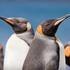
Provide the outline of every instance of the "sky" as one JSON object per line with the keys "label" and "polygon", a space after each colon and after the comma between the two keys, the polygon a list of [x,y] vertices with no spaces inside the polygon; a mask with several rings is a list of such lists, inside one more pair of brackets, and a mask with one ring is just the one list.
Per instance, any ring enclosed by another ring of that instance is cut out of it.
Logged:
{"label": "sky", "polygon": [[[36,28],[40,22],[41,23],[43,21],[50,19],[55,19],[60,17],[66,14],[69,14],[70,12],[70,0],[0,0],[0,16],[9,17],[20,17],[27,18],[31,23],[35,31],[36,29]],[[69,40],[70,42],[70,18],[68,19],[67,19],[62,23],[64,24],[61,24],[56,34],[62,42],[64,44],[66,44]],[[11,27],[7,24],[0,20],[0,42],[5,48],[6,43],[8,39],[14,32]]]}
{"label": "sky", "polygon": [[[45,0],[44,1],[42,0],[38,1],[40,0],[36,1],[38,0],[35,1],[31,0],[25,0],[27,1],[23,0],[24,1],[20,0],[5,0],[4,2],[1,0],[0,1],[0,16],[9,17],[20,17],[27,18],[32,24],[35,31],[37,26],[37,25],[43,21],[46,20],[51,19],[55,18],[54,19],[62,16],[66,14],[69,14],[70,12],[70,2],[68,2],[68,0],[67,1],[67,2],[64,0],[65,1],[61,0],[57,1],[58,0],[54,1],[56,0],[50,1],[52,0],[48,1],[50,0],[45,1]],[[70,39],[70,22],[69,24],[70,20],[70,19],[68,19],[64,21],[59,28],[57,32],[57,35],[64,44],[66,44]],[[6,24],[2,21],[0,19],[0,43],[1,43],[5,46],[6,43],[8,39],[11,35],[13,32],[12,28],[7,24]]]}

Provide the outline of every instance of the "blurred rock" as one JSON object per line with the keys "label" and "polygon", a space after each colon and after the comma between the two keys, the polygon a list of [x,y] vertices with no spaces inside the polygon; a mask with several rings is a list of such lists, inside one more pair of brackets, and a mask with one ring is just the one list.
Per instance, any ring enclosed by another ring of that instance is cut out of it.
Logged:
{"label": "blurred rock", "polygon": [[0,43],[0,70],[3,70],[3,61],[4,57],[3,52],[3,47]]}

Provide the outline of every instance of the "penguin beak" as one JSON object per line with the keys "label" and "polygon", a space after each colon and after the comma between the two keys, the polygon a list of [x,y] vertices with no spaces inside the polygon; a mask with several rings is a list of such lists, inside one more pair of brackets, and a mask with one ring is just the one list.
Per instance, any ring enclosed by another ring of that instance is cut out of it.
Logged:
{"label": "penguin beak", "polygon": [[15,24],[14,23],[14,20],[11,18],[0,17],[0,19],[11,25]]}
{"label": "penguin beak", "polygon": [[70,17],[70,14],[68,14],[64,16],[57,19],[57,20],[54,24],[54,26],[58,26],[60,24],[66,19],[69,17]]}

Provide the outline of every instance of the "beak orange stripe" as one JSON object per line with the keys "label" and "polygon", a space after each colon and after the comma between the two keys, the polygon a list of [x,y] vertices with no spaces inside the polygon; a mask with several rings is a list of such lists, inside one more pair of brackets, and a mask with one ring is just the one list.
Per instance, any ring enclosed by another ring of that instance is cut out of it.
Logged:
{"label": "beak orange stripe", "polygon": [[5,19],[5,21],[11,24],[13,24],[13,20],[11,19]]}

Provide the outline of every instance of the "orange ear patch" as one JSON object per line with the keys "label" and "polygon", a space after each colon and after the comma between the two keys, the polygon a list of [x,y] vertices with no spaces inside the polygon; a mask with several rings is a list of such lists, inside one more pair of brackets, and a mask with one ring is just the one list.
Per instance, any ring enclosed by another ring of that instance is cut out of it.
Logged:
{"label": "orange ear patch", "polygon": [[66,57],[70,57],[70,46],[69,46],[64,49],[64,53]]}
{"label": "orange ear patch", "polygon": [[37,30],[39,33],[43,33],[42,26],[40,24],[37,29]]}

